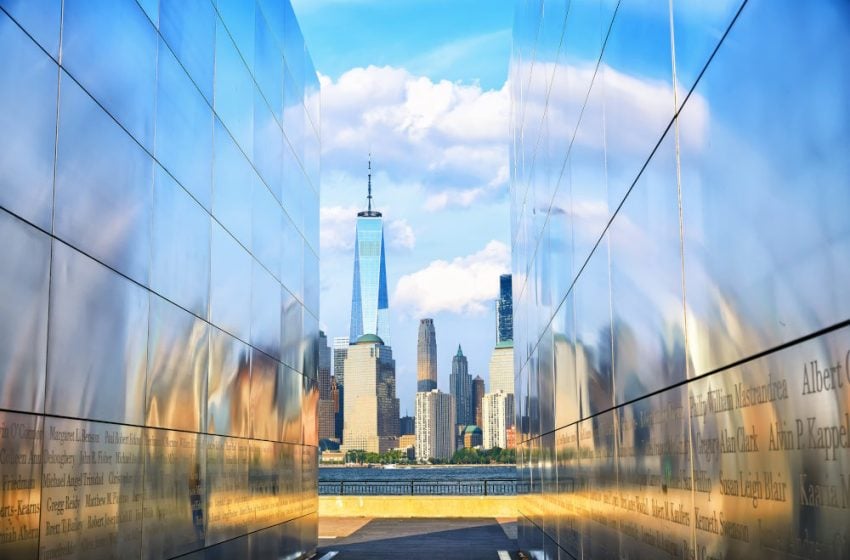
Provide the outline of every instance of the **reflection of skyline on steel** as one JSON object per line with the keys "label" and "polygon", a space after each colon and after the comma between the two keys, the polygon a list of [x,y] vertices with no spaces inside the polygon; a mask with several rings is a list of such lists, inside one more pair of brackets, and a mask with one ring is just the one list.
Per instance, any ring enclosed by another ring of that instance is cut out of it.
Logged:
{"label": "reflection of skyline on steel", "polygon": [[[850,207],[848,152],[850,129],[846,104],[850,91],[845,70],[850,62],[850,19],[845,2],[829,1],[798,6],[761,1],[654,5],[631,0],[614,5],[548,4],[549,13],[517,10],[512,67],[514,149],[512,196],[514,296],[519,477],[528,493],[520,499],[520,544],[534,556],[546,542],[555,542],[573,557],[670,557],[666,542],[708,557],[814,557],[809,543],[822,543],[822,556],[846,557],[846,516],[812,497],[842,478],[849,448],[838,448],[833,462],[806,430],[845,424],[850,402],[850,386],[806,392],[807,376],[847,365],[850,293],[844,280],[850,272],[850,228],[837,209]],[[648,523],[639,513],[641,499],[671,508]],[[756,497],[727,492],[737,484],[766,489]],[[639,538],[652,530],[655,541]]]}
{"label": "reflection of skyline on steel", "polygon": [[27,465],[0,461],[0,504],[20,504],[21,511],[3,513],[0,558],[77,557],[305,557],[316,549],[317,346],[318,328],[319,81],[289,1],[181,2],[150,0],[0,2],[0,394],[0,457],[27,455]]}

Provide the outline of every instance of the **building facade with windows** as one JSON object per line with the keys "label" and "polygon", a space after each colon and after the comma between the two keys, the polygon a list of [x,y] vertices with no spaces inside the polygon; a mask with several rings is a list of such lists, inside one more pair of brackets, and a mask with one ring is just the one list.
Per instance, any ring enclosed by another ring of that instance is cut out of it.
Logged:
{"label": "building facade with windows", "polygon": [[319,82],[289,1],[211,2],[45,0],[39,3],[0,1],[0,388],[0,457],[27,455],[27,463],[0,461],[0,503],[27,505],[4,517],[1,558],[176,557],[310,557],[317,545],[317,371],[319,235]]}
{"label": "building facade with windows", "polygon": [[378,453],[382,453],[396,448],[398,444],[399,428],[399,400],[396,396],[395,363],[391,348],[384,345],[380,338],[372,334],[364,334],[350,347],[345,362],[345,374],[348,381],[345,397],[351,412],[345,419],[343,438],[344,450],[361,450]]}
{"label": "building facade with windows", "polygon": [[337,404],[335,418],[335,436],[340,442],[342,439],[344,420],[344,361],[347,355],[349,344],[349,337],[334,337],[332,352],[334,380],[336,384],[337,398]]}
{"label": "building facade with windows", "polygon": [[489,393],[484,396],[482,403],[482,418],[483,424],[482,428],[483,446],[486,450],[494,447],[507,448],[508,444],[507,430],[512,426],[515,408],[514,395],[503,391]]}
{"label": "building facade with windows", "polygon": [[416,413],[415,417],[416,427],[416,461],[426,461],[430,459],[449,460],[454,453],[456,445],[455,428],[455,402],[451,394],[443,393],[436,389],[429,392],[417,392],[415,399]]}
{"label": "building facade with windows", "polygon": [[826,367],[845,369],[850,339],[850,229],[843,209],[850,208],[850,115],[847,102],[850,97],[850,11],[844,0],[805,3],[759,0],[716,3],[619,1],[545,1],[517,1],[510,79],[512,100],[511,211],[515,365],[520,548],[534,558],[735,558],[849,556],[847,543],[824,545],[847,530],[847,513],[812,500],[813,494],[845,478],[850,449],[845,445],[826,455],[807,435],[793,445],[777,445],[777,433],[795,434],[793,425],[844,426],[850,406],[848,386],[814,390]]}
{"label": "building facade with windows", "polygon": [[476,376],[473,380],[472,385],[473,412],[474,422],[475,425],[481,427],[482,425],[482,401],[486,392],[484,380],[480,376]]}
{"label": "building facade with windows", "polygon": [[489,366],[490,392],[494,392],[503,391],[507,393],[514,393],[515,389],[514,368],[514,352],[513,341],[505,341],[497,344],[491,355]]}

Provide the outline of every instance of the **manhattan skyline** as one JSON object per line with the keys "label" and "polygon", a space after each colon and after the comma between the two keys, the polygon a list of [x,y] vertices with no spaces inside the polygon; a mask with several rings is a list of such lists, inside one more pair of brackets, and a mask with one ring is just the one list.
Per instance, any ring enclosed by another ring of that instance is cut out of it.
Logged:
{"label": "manhattan skyline", "polygon": [[[293,3],[307,43],[318,46],[311,51],[323,85],[322,110],[324,126],[321,214],[321,326],[330,337],[349,336],[356,212],[365,210],[366,166],[371,151],[375,203],[384,220],[391,342],[397,365],[398,394],[404,410],[413,410],[417,371],[417,344],[419,319],[432,317],[436,328],[438,387],[448,392],[452,358],[459,343],[468,357],[470,373],[488,380],[488,364],[495,341],[494,326],[500,274],[510,273],[508,142],[509,91],[506,85],[514,5],[510,3],[485,4],[480,2],[459,5],[443,0],[432,2],[353,3],[304,0]],[[327,47],[336,44],[352,45],[343,51]]]}

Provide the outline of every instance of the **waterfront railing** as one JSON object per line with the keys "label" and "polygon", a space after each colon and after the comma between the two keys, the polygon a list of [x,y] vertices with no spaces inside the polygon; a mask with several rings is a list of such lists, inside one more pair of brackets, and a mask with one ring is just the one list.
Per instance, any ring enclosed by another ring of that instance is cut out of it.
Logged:
{"label": "waterfront railing", "polygon": [[319,481],[318,486],[319,496],[373,496],[377,495],[390,496],[507,496],[516,495],[517,487],[517,481],[513,479],[488,479],[475,481],[465,480],[450,481],[400,480],[396,481],[386,480],[373,480]]}

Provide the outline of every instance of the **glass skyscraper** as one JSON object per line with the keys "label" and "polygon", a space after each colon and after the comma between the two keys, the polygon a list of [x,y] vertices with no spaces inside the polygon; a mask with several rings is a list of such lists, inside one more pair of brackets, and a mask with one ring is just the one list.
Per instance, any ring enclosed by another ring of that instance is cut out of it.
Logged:
{"label": "glass skyscraper", "polygon": [[317,547],[316,341],[318,336],[319,81],[288,0],[198,1],[146,0],[0,0],[0,450],[1,558],[299,558],[311,556]]}
{"label": "glass skyscraper", "polygon": [[827,452],[815,434],[847,432],[850,409],[850,282],[850,78],[850,4],[846,1],[731,0],[722,2],[621,0],[517,1],[510,79],[512,103],[511,199],[515,367],[520,546],[533,558],[849,558],[847,502],[850,445],[844,437]]}
{"label": "glass skyscraper", "polygon": [[433,323],[433,319],[428,318],[420,320],[418,335],[417,350],[417,391],[429,392],[437,388],[437,352],[435,328]]}
{"label": "glass skyscraper", "polygon": [[496,318],[497,344],[513,340],[513,309],[512,286],[512,275],[508,274],[500,275],[499,282],[499,298],[496,303]]}
{"label": "glass skyscraper", "polygon": [[350,333],[349,340],[356,341],[362,334],[374,334],[381,338],[387,346],[391,345],[390,340],[384,235],[382,213],[372,210],[371,177],[371,161],[369,167],[368,194],[368,209],[358,213],[356,229]]}

